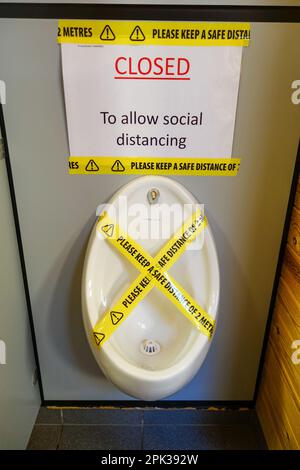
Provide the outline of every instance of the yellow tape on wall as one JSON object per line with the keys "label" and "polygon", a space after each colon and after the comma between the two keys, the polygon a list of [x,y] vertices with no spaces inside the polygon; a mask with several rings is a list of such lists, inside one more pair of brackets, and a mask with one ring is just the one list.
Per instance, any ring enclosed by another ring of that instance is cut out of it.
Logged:
{"label": "yellow tape on wall", "polygon": [[250,38],[250,23],[220,22],[211,23],[207,22],[163,21],[141,21],[97,20],[59,20],[57,39],[59,43],[95,44],[112,45],[138,45],[181,46],[248,46]]}
{"label": "yellow tape on wall", "polygon": [[165,245],[154,258],[153,258],[117,224],[106,213],[99,221],[97,228],[117,250],[131,262],[141,273],[125,292],[112,308],[108,310],[94,328],[93,334],[95,342],[98,347],[102,346],[120,324],[124,321],[137,305],[149,292],[155,285],[193,324],[199,330],[210,338],[214,328],[214,320],[166,271],[183,253],[188,245],[199,235],[206,225],[206,220],[199,209],[188,219]]}
{"label": "yellow tape on wall", "polygon": [[131,157],[77,157],[71,156],[69,159],[69,174],[75,175],[78,174],[95,175],[100,174],[112,174],[161,175],[168,175],[173,174],[191,176],[233,176],[237,175],[240,164],[240,159],[236,158],[214,159],[188,158]]}

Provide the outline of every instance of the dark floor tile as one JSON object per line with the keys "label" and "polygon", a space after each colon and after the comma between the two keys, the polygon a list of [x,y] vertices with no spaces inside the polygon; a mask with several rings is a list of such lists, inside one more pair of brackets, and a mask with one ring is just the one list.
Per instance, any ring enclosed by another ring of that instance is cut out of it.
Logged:
{"label": "dark floor tile", "polygon": [[113,450],[137,450],[141,448],[142,434],[141,426],[109,425],[64,425],[59,447],[60,450]]}
{"label": "dark floor tile", "polygon": [[108,410],[94,409],[69,409],[67,410],[63,410],[63,422],[67,424],[121,424],[140,425],[142,421],[142,411],[131,409],[133,410],[121,409]]}
{"label": "dark floor tile", "polygon": [[204,450],[209,449],[211,450],[224,449],[225,443],[222,427],[214,426],[189,426],[183,425],[179,426],[165,425],[148,425],[144,427],[144,432],[143,449],[148,450]]}
{"label": "dark floor tile", "polygon": [[260,441],[256,432],[251,425],[235,425],[231,426],[226,426],[224,431],[225,439],[225,450],[261,450],[265,448],[262,446]]}
{"label": "dark floor tile", "polygon": [[250,422],[251,416],[254,412],[254,410],[244,410],[240,411],[238,410],[218,411],[187,409],[170,410],[159,409],[155,410],[144,410],[144,424],[166,424],[191,425],[214,424],[245,424]]}
{"label": "dark floor tile", "polygon": [[60,425],[35,425],[32,432],[27,448],[27,450],[54,450],[57,448],[61,432],[62,426]]}
{"label": "dark floor tile", "polygon": [[254,433],[249,425],[212,425],[194,426],[182,425],[178,426],[166,425],[146,425],[144,428],[144,435],[143,448],[146,450],[241,450],[260,449],[259,444]]}
{"label": "dark floor tile", "polygon": [[36,424],[62,424],[61,410],[59,409],[50,409],[45,407],[41,407],[38,414],[36,421]]}

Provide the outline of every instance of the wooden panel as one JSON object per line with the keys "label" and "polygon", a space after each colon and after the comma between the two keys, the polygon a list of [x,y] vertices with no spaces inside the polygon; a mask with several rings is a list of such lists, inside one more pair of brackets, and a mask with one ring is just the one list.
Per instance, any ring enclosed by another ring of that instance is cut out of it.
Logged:
{"label": "wooden panel", "polygon": [[288,245],[286,250],[281,276],[285,281],[288,286],[293,293],[297,301],[300,303],[300,255],[297,255],[293,249]]}
{"label": "wooden panel", "polygon": [[[264,416],[266,411],[270,417],[261,422],[269,448],[276,449],[274,446],[279,444],[282,449],[300,449],[300,415],[299,410],[291,394],[287,383],[285,374],[281,368],[276,356],[275,351],[276,347],[270,341],[265,363],[264,376],[261,385],[262,392],[260,397],[258,409],[259,417]],[[276,440],[274,435],[276,433]]]}
{"label": "wooden panel", "polygon": [[295,253],[296,255],[300,255],[300,210],[295,207],[293,209],[290,226],[288,238],[288,244]]}
{"label": "wooden panel", "polygon": [[292,214],[286,249],[270,332],[269,341],[257,403],[257,410],[269,448],[274,449],[300,449],[300,365],[293,364],[292,357],[293,352],[292,343],[296,340],[300,340],[300,181],[299,179],[294,208]]}
{"label": "wooden panel", "polygon": [[297,190],[295,198],[294,206],[299,210],[300,210],[300,185],[298,181],[298,183]]}
{"label": "wooden panel", "polygon": [[300,308],[287,285],[282,278],[280,284],[278,291],[278,296],[275,308],[270,334],[270,339],[276,347],[275,353],[286,375],[287,381],[294,396],[296,401],[300,404],[300,365],[298,368],[292,361],[292,355],[294,351],[291,346],[294,340],[300,339]]}
{"label": "wooden panel", "polygon": [[279,284],[276,303],[279,296],[290,316],[293,320],[297,328],[300,323],[300,302],[298,299],[298,291],[293,290],[286,280],[285,277],[281,277]]}
{"label": "wooden panel", "polygon": [[263,379],[261,386],[261,391],[257,405],[257,411],[263,431],[264,431],[267,442],[268,448],[272,450],[279,450],[286,449],[289,444],[282,436],[281,433],[275,432],[270,431],[276,429],[277,425],[276,420],[276,415],[274,417],[270,408],[270,403],[269,398],[266,392],[266,386]]}

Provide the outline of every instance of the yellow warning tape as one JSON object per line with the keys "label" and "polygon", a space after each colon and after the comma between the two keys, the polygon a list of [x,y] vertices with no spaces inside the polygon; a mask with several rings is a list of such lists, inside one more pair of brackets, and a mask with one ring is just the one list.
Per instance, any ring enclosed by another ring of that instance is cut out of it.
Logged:
{"label": "yellow warning tape", "polygon": [[208,22],[147,21],[91,20],[59,20],[57,39],[58,43],[94,44],[113,45],[140,45],[179,46],[248,46],[250,38],[250,23],[224,22],[216,22],[212,23]]}
{"label": "yellow warning tape", "polygon": [[97,228],[113,246],[135,266],[141,273],[123,294],[119,300],[104,315],[94,327],[93,336],[95,342],[98,347],[102,346],[120,324],[124,321],[137,305],[149,292],[155,285],[192,323],[198,329],[210,338],[213,332],[215,322],[213,318],[187,293],[185,289],[166,272],[184,252],[187,246],[199,235],[206,225],[206,221],[199,208],[176,232],[154,258],[150,255],[117,224],[106,214],[99,218]]}
{"label": "yellow warning tape", "polygon": [[154,175],[168,175],[173,174],[191,176],[233,176],[237,175],[240,164],[240,158],[234,158],[212,159],[190,158],[183,158],[179,157],[175,158],[145,157],[79,157],[71,156],[69,159],[69,174],[75,175],[80,174],[92,175],[99,174],[128,174],[145,175],[149,174]]}

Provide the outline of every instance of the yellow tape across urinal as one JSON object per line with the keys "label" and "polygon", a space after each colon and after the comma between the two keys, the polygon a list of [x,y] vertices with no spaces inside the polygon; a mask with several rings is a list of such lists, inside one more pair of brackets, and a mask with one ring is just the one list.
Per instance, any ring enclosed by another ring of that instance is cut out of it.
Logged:
{"label": "yellow tape across urinal", "polygon": [[167,271],[183,253],[188,245],[201,233],[207,222],[199,209],[188,219],[165,245],[154,258],[150,255],[135,241],[106,213],[99,217],[97,228],[106,239],[110,243],[138,269],[141,273],[134,281],[115,304],[104,315],[94,327],[93,337],[97,347],[101,347],[112,334],[151,290],[155,286],[190,320],[195,327],[210,338],[214,328],[214,320],[186,291],[182,286],[169,275]]}

